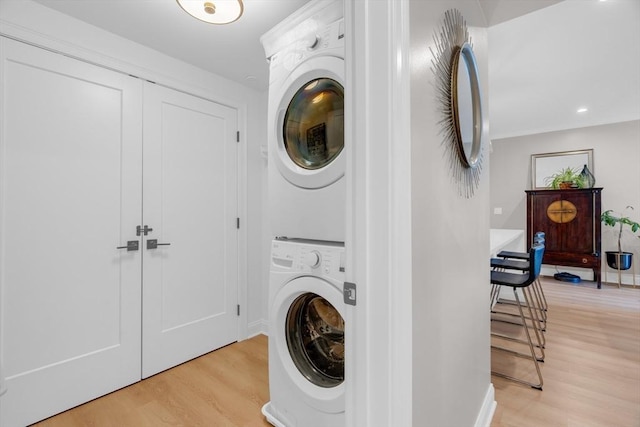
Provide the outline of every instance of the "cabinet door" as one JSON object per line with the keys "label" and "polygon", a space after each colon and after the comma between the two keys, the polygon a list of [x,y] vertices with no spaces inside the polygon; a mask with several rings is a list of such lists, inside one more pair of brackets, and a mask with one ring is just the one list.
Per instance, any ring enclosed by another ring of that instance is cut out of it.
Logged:
{"label": "cabinet door", "polygon": [[566,224],[566,228],[563,241],[563,250],[570,251],[579,254],[591,254],[595,251],[593,239],[594,231],[594,211],[593,194],[590,192],[580,192],[573,193],[569,192],[565,192],[562,197],[574,205],[576,212],[576,216],[574,220]]}
{"label": "cabinet door", "polygon": [[562,224],[551,220],[548,215],[548,210],[550,206],[561,201],[561,197],[559,193],[555,192],[551,192],[547,194],[536,194],[531,197],[532,228],[529,232],[529,238],[534,232],[543,231],[545,234],[545,252],[558,252],[562,251],[563,243],[563,231]]}
{"label": "cabinet door", "polygon": [[[236,140],[237,114],[234,109],[153,84],[145,84],[144,99],[144,224],[153,229],[145,238],[143,257],[143,378],[235,341],[238,333],[237,298],[237,144]],[[147,243],[151,238],[163,245],[147,250]]]}
{"label": "cabinet door", "polygon": [[582,192],[578,190],[571,191],[540,193],[531,197],[533,220],[531,233],[542,231],[546,232],[545,253],[558,253],[591,254],[593,250],[593,215],[594,217],[592,194],[588,192]]}
{"label": "cabinet door", "polygon": [[6,427],[23,426],[140,380],[141,323],[140,316],[141,294],[140,284],[141,252],[115,248],[137,239],[135,229],[141,218],[141,83],[136,79],[0,37],[2,120],[2,134],[0,142],[0,353],[6,393],[0,399],[0,425]]}

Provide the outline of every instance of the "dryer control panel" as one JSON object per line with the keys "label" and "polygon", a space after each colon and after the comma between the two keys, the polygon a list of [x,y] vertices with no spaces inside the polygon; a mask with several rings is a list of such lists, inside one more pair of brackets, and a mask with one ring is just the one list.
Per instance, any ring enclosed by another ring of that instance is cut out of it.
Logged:
{"label": "dryer control panel", "polygon": [[335,48],[340,48],[344,47],[344,20],[341,19],[308,35],[298,43],[298,50],[305,49],[309,51],[318,50],[323,50]]}
{"label": "dryer control panel", "polygon": [[317,55],[344,57],[344,20],[341,19],[322,27],[312,28],[308,31],[298,34],[297,39],[288,46],[280,51],[274,54],[269,58],[270,68],[270,81],[273,82],[280,73],[276,70],[283,69],[289,71],[293,70],[297,65]]}
{"label": "dryer control panel", "polygon": [[299,239],[277,239],[272,242],[271,261],[271,270],[306,272],[321,276],[325,276],[340,280],[344,279],[345,252],[343,243],[323,242],[311,241]]}

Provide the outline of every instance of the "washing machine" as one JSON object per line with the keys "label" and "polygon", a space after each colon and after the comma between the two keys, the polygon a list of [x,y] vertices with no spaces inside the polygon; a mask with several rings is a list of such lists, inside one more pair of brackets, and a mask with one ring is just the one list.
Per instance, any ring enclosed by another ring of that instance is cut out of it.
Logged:
{"label": "washing machine", "polygon": [[344,25],[342,0],[313,0],[260,38],[271,68],[268,98],[268,168],[269,212],[272,236],[345,242],[346,196],[344,134]]}
{"label": "washing machine", "polygon": [[279,427],[340,427],[345,425],[344,413],[345,409],[344,358],[345,305],[342,291],[345,277],[344,268],[344,246],[340,243],[321,242],[293,239],[277,239],[272,242],[269,289],[269,378],[270,400],[261,410],[271,425]]}

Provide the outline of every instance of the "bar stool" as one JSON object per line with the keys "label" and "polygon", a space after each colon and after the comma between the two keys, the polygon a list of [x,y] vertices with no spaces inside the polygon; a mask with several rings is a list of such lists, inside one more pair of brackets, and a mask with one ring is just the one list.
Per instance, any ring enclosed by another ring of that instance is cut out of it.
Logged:
{"label": "bar stool", "polygon": [[[539,277],[538,277],[531,286],[532,294],[532,300],[536,324],[542,332],[546,332],[547,316],[547,311],[544,305],[544,301],[541,292],[541,285]],[[514,270],[521,273],[526,273],[529,271],[531,263],[528,261],[498,258],[492,258],[490,262],[491,268],[503,271]],[[498,299],[496,294],[495,299],[496,304],[513,304],[511,301]],[[494,312],[505,314],[513,316],[517,316],[517,314],[506,312],[502,312],[496,309]],[[542,344],[544,347],[545,341],[544,334]]]}
{"label": "bar stool", "polygon": [[[503,286],[512,288],[524,332],[526,339],[524,343],[528,345],[529,353],[524,353],[512,349],[491,345],[494,349],[508,353],[518,357],[529,359],[533,361],[538,377],[538,383],[533,383],[526,380],[498,372],[492,371],[492,374],[511,380],[528,385],[535,389],[542,390],[543,380],[540,368],[539,363],[544,360],[544,350],[542,347],[541,333],[538,326],[533,325],[533,330],[539,346],[534,346],[528,325],[528,319],[535,319],[532,309],[532,295],[531,286],[539,276],[542,263],[542,259],[544,251],[544,245],[533,245],[529,252],[529,261],[530,265],[527,274],[522,274],[495,270],[491,271],[491,284],[494,289]],[[512,341],[522,342],[522,340],[504,335],[492,333],[492,336]],[[522,289],[524,300],[522,303],[518,294],[518,289]],[[536,347],[540,347],[541,356],[539,358],[535,350]],[[523,308],[526,308],[529,312],[529,318],[525,316]],[[492,298],[497,294],[492,289]],[[492,299],[492,306],[494,302]]]}
{"label": "bar stool", "polygon": [[[541,349],[542,356],[538,358],[539,362],[544,360],[544,349],[546,345],[546,338],[544,334],[546,330],[547,312],[543,308],[542,302],[536,289],[536,285],[540,285],[539,275],[531,285],[529,297],[527,304],[531,305],[533,317],[524,317],[531,321],[531,326],[537,329],[536,334],[537,342],[536,347]],[[516,260],[497,258],[491,258],[491,267],[500,271],[516,270],[519,273],[528,273],[531,267],[530,261]],[[502,318],[491,319],[493,320],[509,323],[515,323],[512,321],[508,321],[503,317],[519,318],[519,314],[508,311],[502,311],[497,309],[498,304],[507,305],[515,305],[515,302],[498,298],[500,286],[494,286],[492,299],[496,303],[492,305],[492,313],[497,314],[502,316]],[[545,240],[539,239],[538,243]],[[525,340],[520,342],[526,343]],[[543,243],[538,244],[544,246]],[[544,247],[543,253],[542,258],[544,254]]]}
{"label": "bar stool", "polygon": [[[497,258],[492,259],[492,264],[494,264],[494,259],[496,264],[500,263],[499,258],[504,259],[504,268],[520,269],[517,263],[509,263],[508,260],[527,261],[529,260],[529,253],[527,252],[502,251],[497,254]],[[546,311],[549,309],[542,285],[539,279],[537,279],[532,289],[534,290],[537,299],[540,303],[539,305],[545,313],[544,317],[546,322]],[[533,235],[533,244],[545,244],[545,232],[539,231]],[[529,264],[521,264],[525,266]],[[496,267],[500,268],[497,264]]]}

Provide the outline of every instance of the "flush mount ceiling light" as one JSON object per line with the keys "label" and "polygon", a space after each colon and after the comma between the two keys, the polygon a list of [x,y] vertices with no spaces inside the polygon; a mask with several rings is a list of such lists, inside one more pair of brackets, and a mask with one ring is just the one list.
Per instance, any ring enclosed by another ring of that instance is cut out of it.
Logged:
{"label": "flush mount ceiling light", "polygon": [[213,1],[193,0],[176,0],[183,10],[195,18],[205,22],[219,25],[231,23],[239,19],[243,12],[243,0],[217,0]]}

